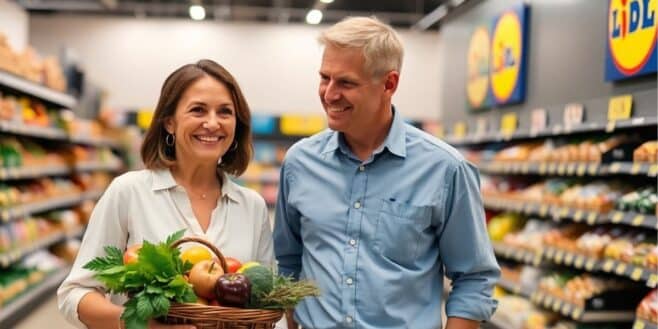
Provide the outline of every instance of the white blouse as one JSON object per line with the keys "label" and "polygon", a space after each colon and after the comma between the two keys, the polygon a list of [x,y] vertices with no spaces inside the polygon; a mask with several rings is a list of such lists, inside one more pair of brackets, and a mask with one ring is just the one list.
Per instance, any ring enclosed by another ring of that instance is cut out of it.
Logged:
{"label": "white blouse", "polygon": [[[226,256],[234,257],[242,262],[255,260],[266,266],[274,266],[271,228],[266,205],[262,197],[256,192],[238,185],[225,176],[220,198],[211,215],[211,221],[205,234],[196,219],[189,199],[183,187],[177,184],[169,170],[140,170],[126,173],[114,179],[97,204],[93,211],[77,257],[70,273],[57,291],[60,312],[64,314],[68,321],[80,328],[87,328],[78,318],[77,308],[82,297],[89,292],[94,291],[105,293],[102,284],[92,278],[94,273],[81,267],[96,256],[104,256],[104,246],[111,245],[123,250],[128,246],[147,240],[154,243],[164,241],[166,237],[179,230],[186,229],[185,236],[195,236],[200,237],[214,244]],[[124,296],[110,296],[113,303],[120,305],[125,301]],[[195,243],[185,243],[180,247],[184,249]]]}

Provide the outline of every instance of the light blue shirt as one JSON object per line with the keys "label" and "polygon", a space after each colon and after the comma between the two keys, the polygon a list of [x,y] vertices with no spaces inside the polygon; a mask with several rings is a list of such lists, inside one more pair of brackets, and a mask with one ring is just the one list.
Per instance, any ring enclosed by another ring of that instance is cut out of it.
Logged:
{"label": "light blue shirt", "polygon": [[375,329],[392,328],[435,329],[441,327],[441,301],[444,273],[453,280],[453,287],[446,304],[446,315],[482,321],[489,319],[498,304],[490,295],[500,273],[486,230],[477,169],[466,161],[456,150],[435,138],[405,123],[394,109],[394,120],[384,144],[366,162],[361,162],[350,150],[340,133],[328,130],[296,143],[288,152],[282,166],[274,232],[274,246],[280,273],[315,280],[323,294],[318,298],[306,298],[295,308],[295,318],[304,328],[356,328]]}

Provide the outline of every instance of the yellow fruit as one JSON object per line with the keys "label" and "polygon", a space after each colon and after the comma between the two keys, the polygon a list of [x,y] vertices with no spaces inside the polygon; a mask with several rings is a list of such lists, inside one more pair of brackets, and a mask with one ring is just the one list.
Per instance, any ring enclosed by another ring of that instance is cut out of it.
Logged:
{"label": "yellow fruit", "polygon": [[188,261],[193,265],[201,261],[206,260],[212,260],[212,255],[210,251],[204,247],[200,246],[195,246],[189,248],[182,252],[181,257],[182,262]]}
{"label": "yellow fruit", "polygon": [[242,265],[237,271],[237,273],[242,273],[247,269],[254,266],[260,265],[261,264],[255,261],[251,261]]}

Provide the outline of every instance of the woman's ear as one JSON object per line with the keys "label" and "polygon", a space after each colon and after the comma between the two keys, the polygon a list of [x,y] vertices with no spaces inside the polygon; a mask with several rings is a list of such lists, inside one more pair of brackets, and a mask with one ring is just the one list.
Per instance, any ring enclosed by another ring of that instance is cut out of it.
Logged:
{"label": "woman's ear", "polygon": [[164,127],[166,131],[170,134],[174,134],[175,130],[175,126],[173,118],[171,116],[164,119]]}

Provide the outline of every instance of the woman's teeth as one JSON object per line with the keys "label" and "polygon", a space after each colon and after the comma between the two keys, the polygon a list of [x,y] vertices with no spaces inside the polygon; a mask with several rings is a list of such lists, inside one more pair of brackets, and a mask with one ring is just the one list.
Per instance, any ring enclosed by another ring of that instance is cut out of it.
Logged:
{"label": "woman's teeth", "polygon": [[196,136],[197,138],[198,139],[204,142],[216,142],[220,139],[219,138],[218,136]]}

